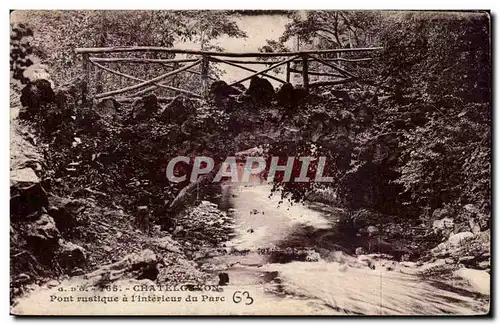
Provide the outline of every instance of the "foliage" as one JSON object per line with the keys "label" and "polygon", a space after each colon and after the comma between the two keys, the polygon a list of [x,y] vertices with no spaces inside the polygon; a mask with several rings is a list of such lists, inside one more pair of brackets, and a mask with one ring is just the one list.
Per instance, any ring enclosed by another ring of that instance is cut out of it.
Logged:
{"label": "foliage", "polygon": [[[329,48],[367,46],[380,46],[384,48],[374,56],[374,61],[348,68],[364,78],[364,85],[354,84],[345,87],[355,101],[345,108],[356,116],[344,147],[352,151],[349,167],[338,174],[331,186],[347,207],[355,209],[368,208],[390,214],[398,214],[407,218],[429,220],[432,210],[446,206],[460,207],[471,203],[481,208],[481,213],[489,214],[491,210],[491,78],[490,17],[483,13],[447,13],[314,11],[303,14],[294,13],[282,37],[277,42],[267,42],[275,48],[297,35],[306,45],[329,36],[329,42],[321,43]],[[359,114],[364,111],[375,117],[367,123]],[[320,102],[316,108],[326,110],[327,102]],[[356,96],[368,91],[369,96]],[[293,192],[285,187],[284,191]]]}
{"label": "foliage", "polygon": [[[33,31],[34,36],[33,40],[34,52],[39,59],[50,67],[50,73],[56,84],[62,84],[80,75],[82,71],[81,56],[75,53],[74,49],[80,47],[147,46],[173,47],[177,42],[188,41],[199,45],[201,49],[209,49],[223,50],[211,42],[221,36],[234,37],[246,37],[245,33],[240,29],[232,17],[225,11],[171,11],[163,10],[147,11],[143,10],[87,11],[82,10],[62,11],[34,11],[14,11],[15,20],[28,22]],[[141,65],[109,64],[108,67],[142,79],[170,71],[173,67],[160,65]],[[95,80],[96,84],[88,88],[92,90],[97,87],[99,91],[107,91],[130,85],[137,81],[119,80],[114,76],[96,70]],[[190,73],[185,73],[173,83],[182,83],[195,84],[191,87],[199,87],[199,75],[196,79]],[[161,58],[159,53],[131,53],[126,56],[133,57]],[[108,57],[124,56],[117,53]],[[168,57],[162,54],[162,59]]]}

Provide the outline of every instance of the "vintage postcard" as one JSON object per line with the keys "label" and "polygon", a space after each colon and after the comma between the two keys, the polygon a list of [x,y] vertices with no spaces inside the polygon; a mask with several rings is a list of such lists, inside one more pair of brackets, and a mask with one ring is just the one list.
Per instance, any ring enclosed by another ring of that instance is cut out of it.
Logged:
{"label": "vintage postcard", "polygon": [[404,315],[488,315],[490,310],[492,106],[491,19],[489,11],[219,10],[14,10],[10,11],[10,309],[12,315],[241,315]]}

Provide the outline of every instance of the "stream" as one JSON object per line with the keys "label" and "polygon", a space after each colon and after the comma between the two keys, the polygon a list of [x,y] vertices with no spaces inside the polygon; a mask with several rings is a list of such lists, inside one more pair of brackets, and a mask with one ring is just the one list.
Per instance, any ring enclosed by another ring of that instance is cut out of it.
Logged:
{"label": "stream", "polygon": [[[295,314],[318,314],[325,315],[346,314],[395,315],[477,314],[487,310],[489,297],[476,292],[457,278],[443,280],[425,279],[418,275],[417,267],[403,267],[396,262],[380,259],[374,261],[375,269],[359,263],[356,258],[335,250],[328,236],[320,235],[334,232],[337,219],[334,209],[322,205],[290,204],[286,200],[280,204],[278,195],[270,196],[272,186],[255,180],[250,184],[222,184],[222,196],[218,203],[220,208],[226,210],[233,216],[235,225],[235,236],[225,245],[231,253],[206,259],[202,262],[215,267],[214,271],[227,273],[229,277],[228,291],[239,290],[248,290],[255,301],[267,302],[248,306],[249,313]],[[308,257],[273,253],[273,248],[282,251],[287,247],[310,250]]]}

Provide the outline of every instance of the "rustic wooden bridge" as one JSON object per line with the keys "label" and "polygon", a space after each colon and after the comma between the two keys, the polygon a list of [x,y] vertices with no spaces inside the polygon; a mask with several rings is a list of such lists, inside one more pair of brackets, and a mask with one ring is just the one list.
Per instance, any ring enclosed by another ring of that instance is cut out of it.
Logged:
{"label": "rustic wooden bridge", "polygon": [[[208,83],[217,79],[209,76],[209,66],[210,62],[225,64],[251,72],[248,76],[229,83],[229,86],[234,86],[250,79],[255,76],[260,76],[272,79],[281,83],[291,83],[291,73],[300,74],[302,78],[302,87],[306,89],[322,86],[341,84],[359,80],[358,76],[346,68],[344,62],[353,63],[372,60],[370,57],[352,58],[339,57],[341,53],[351,53],[355,52],[368,53],[382,49],[377,47],[373,48],[353,48],[288,52],[253,52],[239,53],[203,51],[157,47],[140,47],[76,48],[75,53],[82,55],[84,77],[87,85],[90,85],[91,77],[91,66],[116,76],[138,82],[133,85],[114,90],[103,92],[89,96],[88,89],[84,89],[83,99],[103,99],[136,91],[120,99],[126,101],[153,91],[158,88],[168,89],[191,97],[200,98],[206,97],[208,93]],[[116,64],[159,64],[172,69],[168,72],[147,80],[130,75],[109,67],[109,63]],[[199,75],[202,86],[199,93],[165,84],[164,81],[181,73],[189,73]],[[104,57],[108,54],[127,53],[133,52],[152,53],[160,53],[172,55],[181,54],[187,58],[158,59],[154,58],[120,57]],[[333,71],[332,72],[318,71],[309,71],[311,61],[317,62]],[[284,65],[286,66],[285,79],[280,78],[269,73],[271,71]],[[309,76],[328,76],[328,80],[310,82]],[[244,65],[267,64],[267,68],[256,70]],[[232,87],[240,92],[240,88]]]}

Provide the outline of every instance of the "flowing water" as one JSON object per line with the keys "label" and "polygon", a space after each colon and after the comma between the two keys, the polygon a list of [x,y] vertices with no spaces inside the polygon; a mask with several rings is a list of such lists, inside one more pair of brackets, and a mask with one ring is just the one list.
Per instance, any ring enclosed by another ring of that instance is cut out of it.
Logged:
{"label": "flowing water", "polygon": [[[450,314],[474,314],[483,313],[487,310],[489,297],[476,292],[457,278],[443,280],[425,279],[417,275],[417,268],[390,270],[383,264],[391,265],[390,261],[377,261],[375,269],[365,266],[351,266],[355,258],[329,249],[334,244],[317,235],[335,231],[337,217],[335,211],[323,206],[310,206],[302,204],[279,203],[279,196],[270,196],[271,185],[259,182],[246,185],[223,185],[223,194],[219,206],[233,215],[235,223],[235,237],[225,244],[232,253],[211,258],[203,262],[221,266],[217,271],[227,272],[229,276],[229,290],[248,290],[254,297],[274,304],[281,300],[270,313],[277,314],[287,313],[302,314],[363,314],[378,315],[382,314],[425,315]],[[305,259],[298,256],[273,254],[265,248],[286,249],[288,245],[295,247],[300,246],[322,252],[319,261],[299,261],[294,259]],[[268,308],[259,303],[260,308],[253,312],[268,312]]]}

